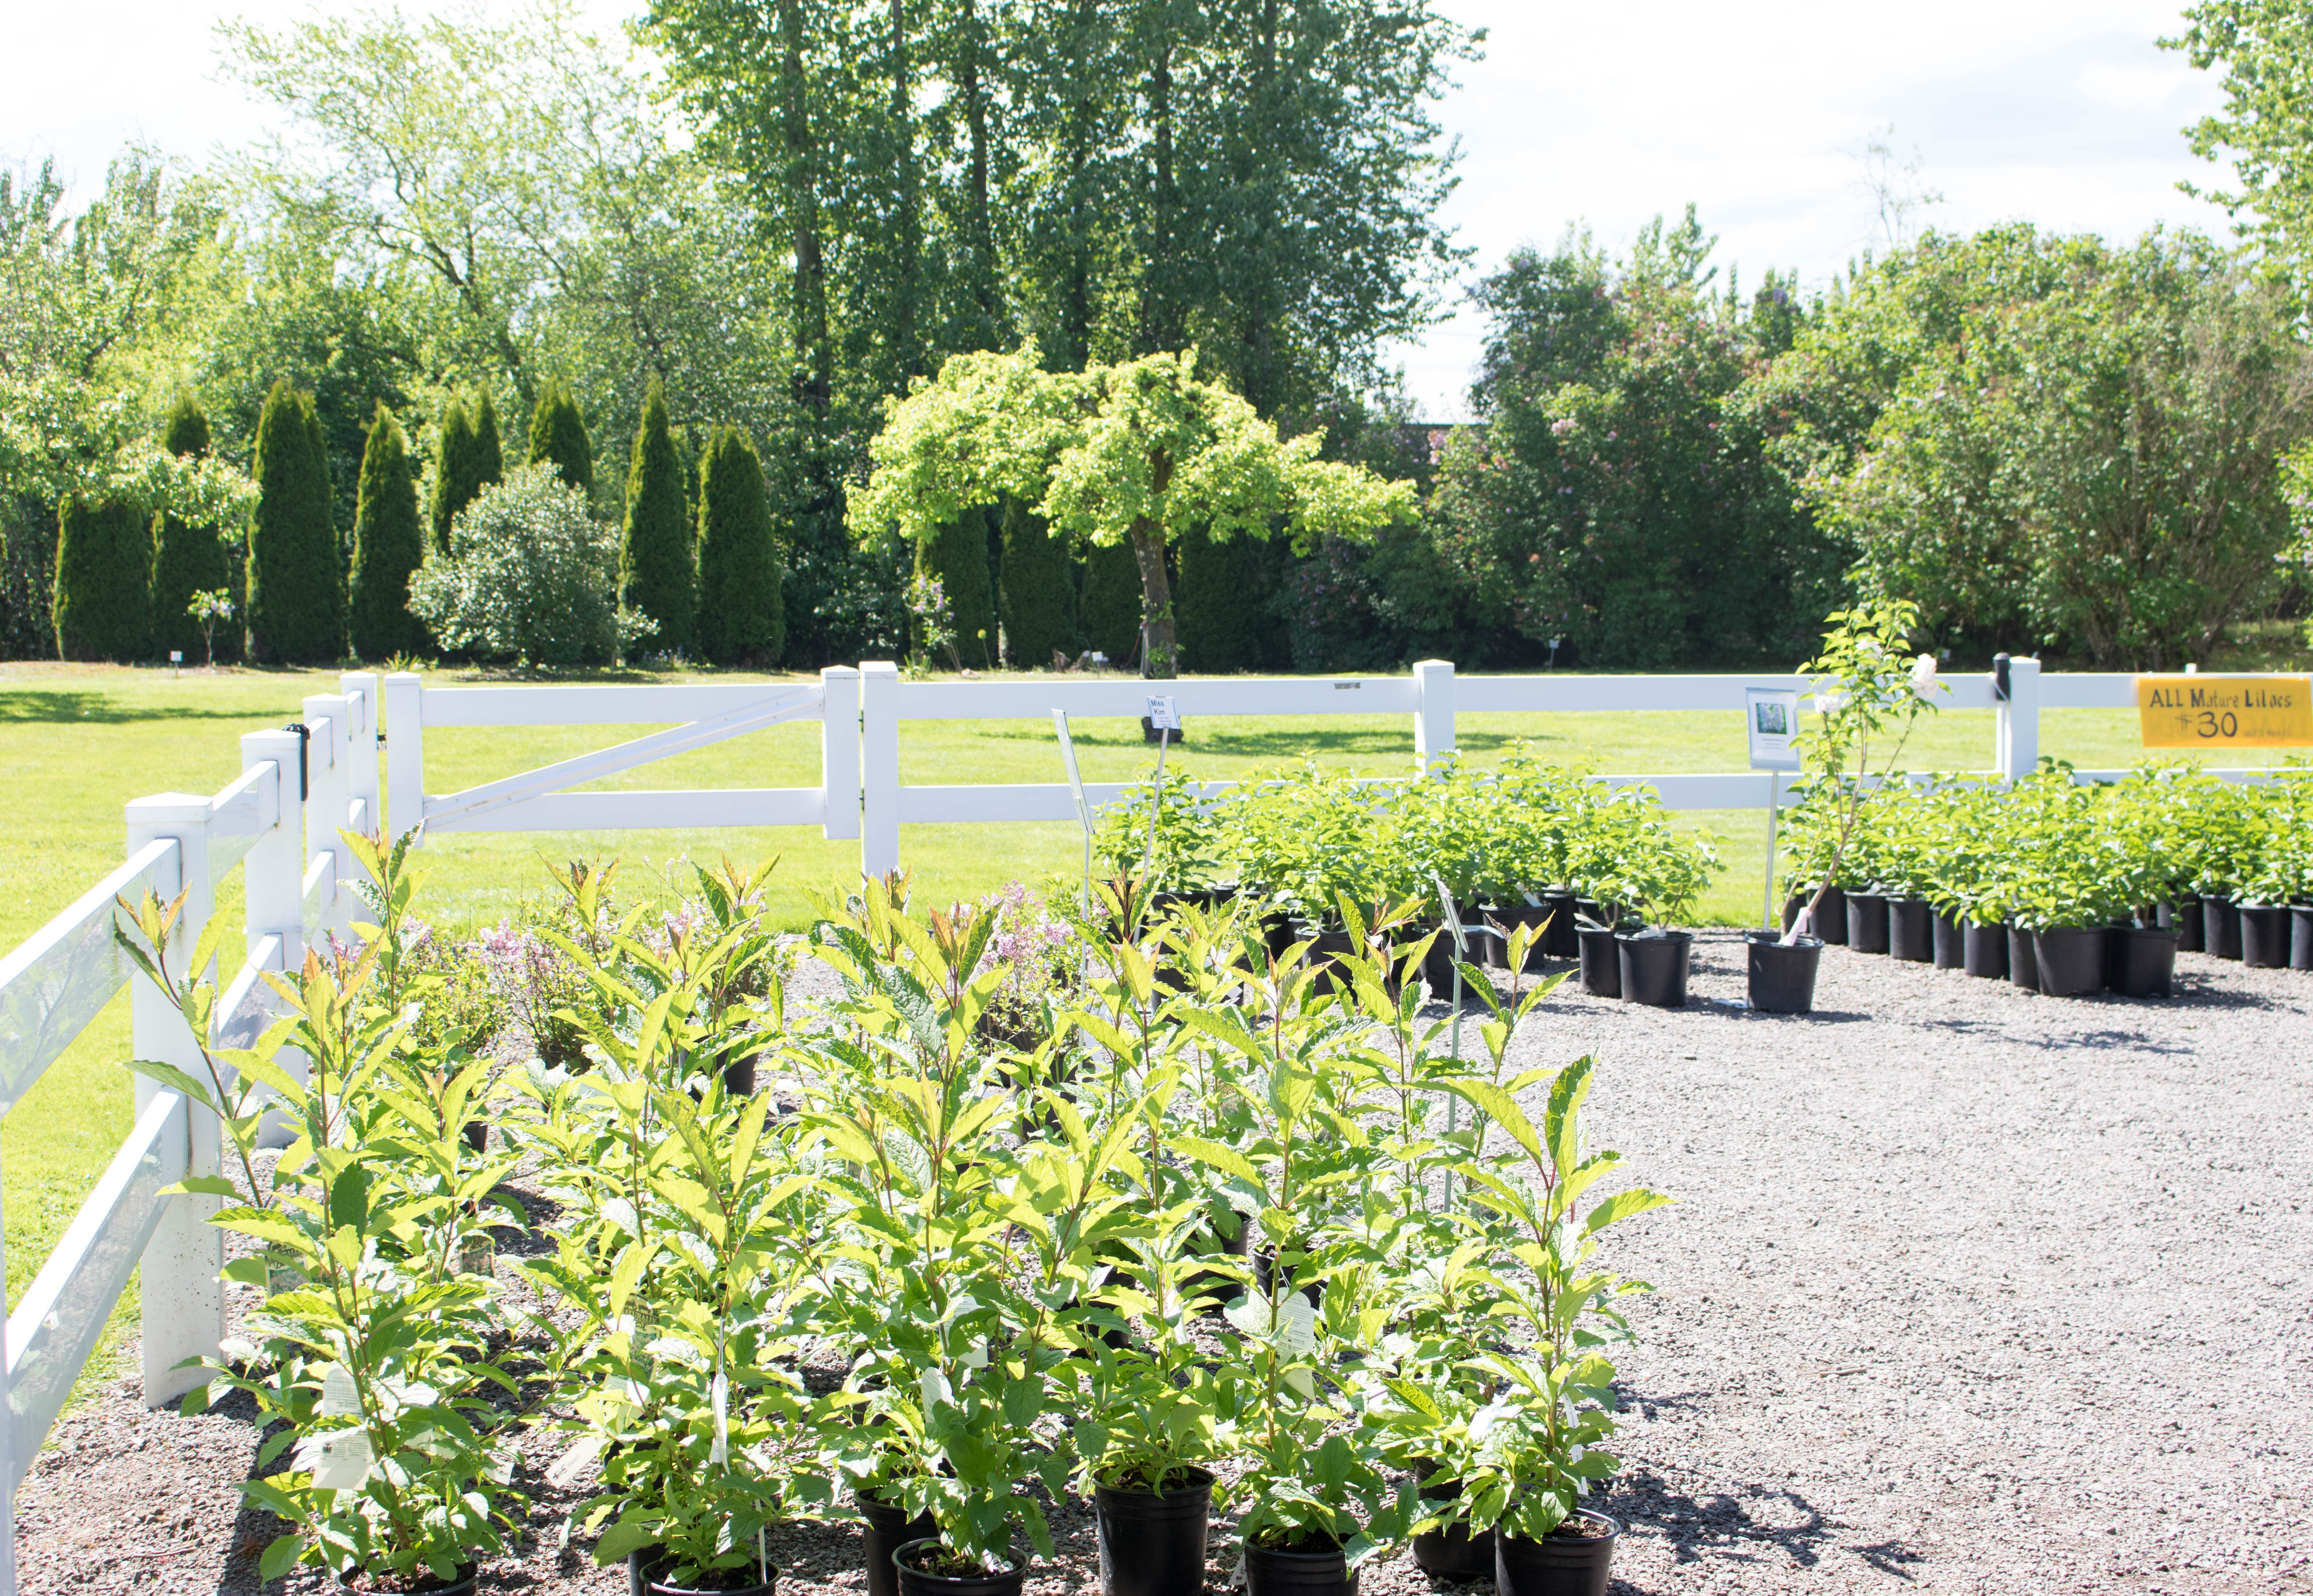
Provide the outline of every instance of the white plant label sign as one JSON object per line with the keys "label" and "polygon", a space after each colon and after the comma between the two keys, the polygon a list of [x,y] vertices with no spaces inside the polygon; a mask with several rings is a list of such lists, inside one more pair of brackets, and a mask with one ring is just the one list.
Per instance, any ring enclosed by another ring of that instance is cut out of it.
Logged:
{"label": "white plant label sign", "polygon": [[1799,771],[1803,766],[1794,741],[1799,727],[1798,691],[1749,687],[1746,690],[1746,720],[1751,769]]}
{"label": "white plant label sign", "polygon": [[1088,839],[1095,835],[1096,828],[1081,776],[1069,731],[1066,712],[1056,708],[1051,712],[1067,777],[1071,789],[1081,828]]}
{"label": "white plant label sign", "polygon": [[1182,729],[1176,697],[1173,696],[1150,696],[1147,698],[1148,716],[1152,731],[1178,731]]}

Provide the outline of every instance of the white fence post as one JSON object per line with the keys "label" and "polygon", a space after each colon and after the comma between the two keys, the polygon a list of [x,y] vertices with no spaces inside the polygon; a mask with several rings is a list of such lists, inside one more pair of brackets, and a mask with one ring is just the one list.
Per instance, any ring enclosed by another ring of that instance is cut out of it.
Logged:
{"label": "white fence post", "polygon": [[[217,1355],[223,1331],[222,1233],[207,1221],[221,1205],[214,1196],[181,1196],[169,1200],[140,1258],[141,1356],[145,1402],[157,1407],[207,1380],[200,1371],[176,1368],[185,1358]],[[157,838],[176,840],[176,881],[156,881],[155,890],[165,901],[181,890],[185,903],[168,941],[172,977],[188,983],[216,973],[183,968],[214,911],[214,886],[208,870],[209,799],[171,793],[134,801],[126,806],[128,851],[131,856]],[[173,1065],[198,1082],[207,1078],[199,1045],[178,1012],[139,972],[130,977],[133,1057]],[[215,1176],[220,1169],[220,1127],[214,1113],[187,1102],[187,1176]],[[164,1087],[140,1074],[134,1079],[134,1100],[138,1118]]]}
{"label": "white fence post", "polygon": [[860,671],[853,667],[836,666],[822,669],[821,675],[824,697],[822,727],[822,787],[824,803],[822,836],[828,839],[851,839],[860,837]]}
{"label": "white fence post", "polygon": [[863,801],[860,835],[863,877],[872,881],[899,868],[898,666],[890,662],[867,662],[860,665],[860,775]]}
{"label": "white fence post", "polygon": [[1454,751],[1456,746],[1455,666],[1451,662],[1431,660],[1416,662],[1412,668],[1417,697],[1414,731],[1418,769],[1426,775],[1437,759]]}
{"label": "white fence post", "polygon": [[421,711],[422,677],[413,672],[398,672],[387,675],[383,681],[387,822],[391,835],[397,837],[420,824],[424,817],[425,774]]}
{"label": "white fence post", "polygon": [[245,861],[245,918],[248,952],[253,955],[267,936],[279,935],[284,970],[294,971],[302,966],[305,943],[303,930],[302,891],[304,864],[304,808],[300,785],[298,734],[285,730],[245,733],[242,739],[243,769],[268,762],[273,763],[278,800],[278,822],[252,846]]}
{"label": "white fence post", "polygon": [[306,866],[325,857],[330,861],[330,885],[319,910],[315,931],[345,934],[350,930],[353,897],[350,885],[357,868],[338,832],[347,824],[350,810],[351,723],[354,706],[342,696],[324,695],[304,697],[302,709],[309,732],[307,753],[309,794],[306,818]]}
{"label": "white fence post", "polygon": [[[353,708],[347,729],[350,757],[347,770],[348,819],[345,823],[365,835],[376,835],[383,824],[379,798],[379,776],[376,739],[380,715],[378,678],[373,673],[344,673],[339,691],[352,701]],[[356,816],[353,811],[353,804],[361,806]]]}
{"label": "white fence post", "polygon": [[1996,762],[1999,774],[2012,781],[2029,776],[2039,759],[2039,719],[2041,697],[2040,662],[2036,658],[2017,657],[2010,659],[2008,702],[1997,706]]}

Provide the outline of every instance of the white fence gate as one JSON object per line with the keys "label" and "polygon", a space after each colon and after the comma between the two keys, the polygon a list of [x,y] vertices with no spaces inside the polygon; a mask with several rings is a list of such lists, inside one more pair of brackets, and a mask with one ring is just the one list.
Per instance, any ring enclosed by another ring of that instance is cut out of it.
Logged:
{"label": "white fence gate", "polygon": [[[414,673],[384,678],[365,674],[344,675],[339,693],[304,699],[303,730],[256,732],[242,738],[243,775],[211,797],[163,794],[127,805],[127,861],[0,962],[0,1114],[16,1103],[130,977],[114,942],[117,898],[187,895],[171,951],[186,957],[213,913],[217,885],[237,864],[245,869],[246,954],[218,1004],[215,1045],[247,1046],[273,1017],[261,972],[295,969],[311,939],[348,931],[356,902],[339,832],[425,821],[427,832],[814,825],[829,838],[859,838],[863,872],[877,875],[899,866],[902,822],[1062,820],[1075,813],[1066,785],[901,785],[899,726],[909,721],[1141,716],[1148,683],[1109,679],[909,683],[891,662],[823,670],[817,683],[427,688]],[[138,1076],[134,1128],[6,1322],[0,1450],[0,1596],[14,1596],[13,1494],[79,1375],[130,1274],[142,1263],[142,1382],[148,1405],[171,1400],[198,1382],[178,1362],[216,1353],[224,1320],[215,1197],[156,1196],[180,1178],[218,1171],[221,1137],[214,1115]],[[1165,684],[1184,716],[1407,714],[1420,766],[1454,749],[1456,714],[1742,710],[1746,687],[1806,688],[1798,676],[1457,676],[1449,662],[1423,662],[1405,676],[1202,680]],[[816,787],[582,793],[567,789],[655,760],[794,719],[821,722],[821,782]],[[431,727],[646,724],[672,729],[440,797],[425,792],[425,732]],[[2014,777],[2036,763],[2042,708],[2133,706],[2133,676],[2041,674],[2036,660],[2016,659],[2004,698],[1990,675],[1950,679],[1949,707],[1997,709],[1991,773]],[[1673,809],[1765,808],[1768,774],[1601,775],[1606,785],[1650,784]],[[200,1074],[201,1056],[176,1013],[140,978],[130,999],[133,1054]],[[1095,802],[1113,802],[1123,784],[1087,784]],[[381,813],[377,745],[383,741],[387,781]]]}

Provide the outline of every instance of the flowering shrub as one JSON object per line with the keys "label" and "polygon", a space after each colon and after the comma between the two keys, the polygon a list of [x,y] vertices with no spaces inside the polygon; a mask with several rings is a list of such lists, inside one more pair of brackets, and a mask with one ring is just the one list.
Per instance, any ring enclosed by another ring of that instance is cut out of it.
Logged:
{"label": "flowering shrub", "polygon": [[609,662],[624,645],[649,630],[648,620],[616,608],[619,532],[590,516],[585,494],[564,484],[550,461],[514,469],[502,483],[487,486],[453,523],[449,557],[432,556],[410,578],[409,605],[444,645],[539,665]]}

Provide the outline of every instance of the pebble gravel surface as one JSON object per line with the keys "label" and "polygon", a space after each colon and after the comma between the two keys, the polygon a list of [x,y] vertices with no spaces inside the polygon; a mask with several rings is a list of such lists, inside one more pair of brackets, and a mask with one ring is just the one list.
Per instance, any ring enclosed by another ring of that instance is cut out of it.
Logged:
{"label": "pebble gravel surface", "polygon": [[[1624,1520],[1614,1592],[2313,1592],[2313,975],[2183,955],[2170,1000],[2053,999],[1931,968],[1827,949],[1812,1016],[1758,1016],[1743,1006],[1743,950],[1731,933],[1702,934],[1686,1007],[1654,1011],[1561,988],[1514,1044],[1521,1065],[1596,1057],[1590,1140],[1624,1153],[1631,1175],[1678,1201],[1615,1229],[1606,1263],[1656,1285],[1631,1313],[1640,1344],[1621,1351],[1624,1472],[1599,1504]],[[255,1555],[277,1529],[237,1502],[257,1446],[246,1413],[146,1413],[127,1382],[60,1424],[17,1497],[17,1548],[22,1591],[253,1596]],[[485,1591],[622,1592],[625,1578],[556,1543],[567,1496],[544,1482],[555,1443],[538,1439],[516,1478],[532,1494],[525,1550],[486,1567]],[[787,1596],[864,1592],[853,1528],[792,1526],[770,1548]],[[1098,1590],[1089,1515],[1060,1510],[1061,1558],[1033,1571],[1030,1596]],[[1403,1559],[1367,1570],[1362,1596],[1451,1592]],[[309,1572],[268,1591],[319,1592]]]}

